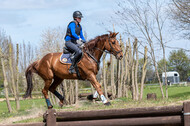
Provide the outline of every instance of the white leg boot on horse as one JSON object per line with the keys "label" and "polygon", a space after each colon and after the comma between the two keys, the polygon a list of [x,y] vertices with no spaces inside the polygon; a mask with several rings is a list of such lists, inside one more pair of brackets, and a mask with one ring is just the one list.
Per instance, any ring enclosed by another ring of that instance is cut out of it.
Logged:
{"label": "white leg boot on horse", "polygon": [[97,98],[98,97],[98,93],[101,99],[104,104],[104,105],[108,106],[112,104],[107,100],[103,94],[103,92],[102,92],[100,83],[96,80],[96,76],[93,74],[91,74],[89,80],[95,89],[96,89],[97,93],[95,91],[95,95],[92,97]]}

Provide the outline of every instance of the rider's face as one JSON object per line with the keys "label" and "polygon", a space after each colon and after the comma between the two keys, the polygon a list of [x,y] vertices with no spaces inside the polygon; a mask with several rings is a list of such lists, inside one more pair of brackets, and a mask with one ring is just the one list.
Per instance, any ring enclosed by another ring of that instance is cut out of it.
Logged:
{"label": "rider's face", "polygon": [[81,22],[81,18],[76,18],[77,22],[81,23],[79,22]]}

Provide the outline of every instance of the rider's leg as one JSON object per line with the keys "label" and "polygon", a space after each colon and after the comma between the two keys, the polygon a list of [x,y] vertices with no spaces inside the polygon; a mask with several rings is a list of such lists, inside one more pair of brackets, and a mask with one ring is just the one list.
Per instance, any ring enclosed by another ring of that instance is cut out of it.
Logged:
{"label": "rider's leg", "polygon": [[66,42],[65,44],[68,49],[73,53],[75,53],[73,60],[72,58],[72,63],[70,68],[69,71],[71,73],[76,73],[75,69],[74,69],[77,62],[82,54],[82,52],[78,47],[77,45],[72,42]]}

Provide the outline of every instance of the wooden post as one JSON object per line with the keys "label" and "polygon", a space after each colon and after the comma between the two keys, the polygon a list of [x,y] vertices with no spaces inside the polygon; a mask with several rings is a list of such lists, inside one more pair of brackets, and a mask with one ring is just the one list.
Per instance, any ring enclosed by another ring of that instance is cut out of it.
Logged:
{"label": "wooden post", "polygon": [[184,116],[184,126],[190,126],[190,102],[185,102],[183,103],[183,107],[184,111],[183,109],[184,114],[183,112]]}
{"label": "wooden post", "polygon": [[46,112],[46,126],[56,126],[56,113],[55,109],[48,109]]}

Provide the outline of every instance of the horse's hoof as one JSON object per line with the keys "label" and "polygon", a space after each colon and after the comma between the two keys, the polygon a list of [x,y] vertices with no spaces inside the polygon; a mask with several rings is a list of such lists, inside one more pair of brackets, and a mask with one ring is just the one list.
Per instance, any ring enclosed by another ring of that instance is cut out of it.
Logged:
{"label": "horse's hoof", "polygon": [[54,107],[52,106],[48,106],[48,109],[52,109]]}
{"label": "horse's hoof", "polygon": [[88,100],[92,101],[93,99],[93,95],[88,95],[87,98]]}
{"label": "horse's hoof", "polygon": [[112,104],[109,102],[108,102],[103,105],[109,106]]}
{"label": "horse's hoof", "polygon": [[63,105],[63,102],[59,102],[59,105],[62,109]]}

